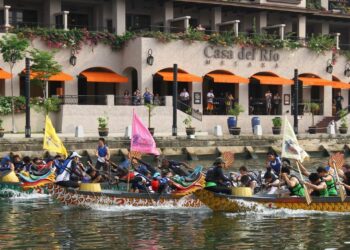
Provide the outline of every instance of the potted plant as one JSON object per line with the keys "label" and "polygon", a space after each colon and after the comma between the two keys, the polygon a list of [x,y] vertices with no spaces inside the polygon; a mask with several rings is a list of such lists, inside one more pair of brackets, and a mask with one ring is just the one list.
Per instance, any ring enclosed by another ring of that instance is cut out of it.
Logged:
{"label": "potted plant", "polygon": [[272,130],[272,131],[274,135],[278,135],[282,133],[281,132],[282,121],[281,117],[274,117],[272,120],[273,125]]}
{"label": "potted plant", "polygon": [[108,117],[106,116],[100,116],[102,117],[98,117],[98,128],[99,136],[103,137],[104,136],[108,136],[109,131],[108,124]]}
{"label": "potted plant", "polygon": [[186,132],[187,136],[190,136],[195,134],[195,129],[196,128],[192,127],[192,117],[190,115],[192,110],[190,109],[186,111],[187,115],[185,119],[183,121],[184,125],[185,123],[186,128]]}
{"label": "potted plant", "polygon": [[155,105],[150,104],[146,104],[146,105],[148,112],[148,129],[152,136],[154,135],[155,128],[152,128],[151,125],[151,118],[153,114],[152,112],[155,107]]}
{"label": "potted plant", "polygon": [[228,111],[228,114],[235,117],[236,118],[236,122],[231,128],[229,125],[229,130],[230,134],[235,135],[240,135],[241,129],[240,127],[237,127],[238,121],[238,117],[240,114],[240,113],[244,112],[244,110],[243,106],[237,103],[235,103],[233,108]]}
{"label": "potted plant", "polygon": [[340,110],[339,113],[340,121],[340,125],[339,130],[340,134],[346,134],[348,130],[347,120],[346,115],[348,114],[346,110],[342,109],[344,110]]}
{"label": "potted plant", "polygon": [[320,109],[320,105],[317,103],[309,103],[308,106],[310,113],[311,111],[312,117],[312,126],[309,127],[309,133],[312,134],[316,134],[317,132],[317,127],[315,126],[314,117],[319,111]]}
{"label": "potted plant", "polygon": [[3,122],[2,118],[1,120],[0,118],[0,137],[1,139],[4,135],[4,130],[2,126]]}

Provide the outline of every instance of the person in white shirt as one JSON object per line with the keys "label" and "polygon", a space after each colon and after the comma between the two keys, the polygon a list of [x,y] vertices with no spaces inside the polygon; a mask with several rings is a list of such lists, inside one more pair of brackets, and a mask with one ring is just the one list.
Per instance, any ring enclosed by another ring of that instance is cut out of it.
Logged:
{"label": "person in white shirt", "polygon": [[207,109],[208,113],[212,113],[212,112],[214,108],[214,100],[215,96],[213,92],[213,90],[210,90],[207,95]]}
{"label": "person in white shirt", "polygon": [[71,179],[72,175],[74,174],[79,177],[82,178],[84,174],[80,171],[79,166],[79,160],[81,157],[77,152],[73,152],[69,157],[67,164],[64,169],[61,173],[57,175],[56,180],[56,184],[65,187],[79,188],[79,182]]}
{"label": "person in white shirt", "polygon": [[[179,97],[180,101],[184,103],[186,106],[189,106],[190,96],[187,90],[184,88],[180,94]],[[189,107],[185,107],[187,108]]]}

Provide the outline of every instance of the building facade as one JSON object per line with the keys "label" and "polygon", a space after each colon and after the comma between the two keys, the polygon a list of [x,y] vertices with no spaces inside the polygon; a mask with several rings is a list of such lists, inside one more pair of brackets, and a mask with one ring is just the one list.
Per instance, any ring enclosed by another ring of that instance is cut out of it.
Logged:
{"label": "building facade", "polygon": [[[172,71],[174,63],[179,66],[177,94],[186,89],[191,98],[186,104],[204,115],[201,122],[195,123],[202,131],[211,132],[214,125],[226,123],[227,108],[226,104],[227,96],[231,94],[234,102],[242,105],[244,109],[241,121],[241,127],[249,127],[251,116],[260,116],[264,125],[271,126],[271,115],[286,115],[291,117],[295,69],[298,69],[298,79],[301,84],[299,99],[300,121],[304,129],[311,125],[306,106],[311,102],[320,103],[320,110],[317,114],[317,121],[336,115],[334,98],[340,93],[344,100],[342,104],[344,108],[349,105],[348,60],[341,51],[346,51],[350,42],[350,26],[346,3],[329,1],[281,0],[235,1],[176,0],[170,1],[148,0],[100,0],[69,1],[59,0],[5,0],[0,2],[4,9],[2,18],[5,31],[9,27],[44,27],[50,29],[84,29],[95,31],[115,33],[122,36],[126,31],[133,31],[137,35],[116,52],[102,42],[95,46],[84,44],[79,52],[74,54],[76,61],[73,66],[71,60],[73,50],[68,47],[59,48],[55,58],[62,66],[62,72],[73,77],[49,81],[49,96],[56,95],[63,96],[67,106],[63,110],[74,109],[74,105],[88,107],[94,106],[102,112],[112,105],[117,116],[119,110],[136,104],[134,96],[125,101],[123,95],[127,91],[132,95],[138,88],[142,95],[146,88],[163,100],[169,100],[165,105],[170,107],[169,97],[174,94],[172,87],[173,78]],[[298,48],[288,47],[275,47],[274,43],[257,46],[237,40],[244,37],[262,38],[255,34],[266,34],[278,41],[299,43]],[[24,91],[23,77],[24,61],[15,65],[13,73],[14,95],[23,95]],[[316,52],[312,48],[312,38],[321,35],[334,40],[334,48]],[[220,42],[212,42],[216,34],[235,36],[235,44],[231,46]],[[10,79],[3,79],[0,88],[0,95],[11,95]],[[48,50],[48,43],[37,37],[31,41],[31,47]],[[63,132],[73,132],[74,124],[65,127],[66,120],[62,111],[61,118],[57,120]],[[208,102],[207,95],[212,89],[215,96],[213,111],[207,111]],[[178,35],[188,32],[195,34],[204,33],[199,39]],[[267,93],[272,93],[271,110],[267,110]],[[32,96],[41,95],[41,91],[32,87]],[[8,72],[8,65],[0,60],[0,67]],[[175,34],[168,41],[168,36],[158,34]],[[161,128],[160,131],[165,132],[171,128]],[[95,126],[86,121],[86,127]],[[274,102],[276,95],[279,102]],[[101,104],[109,107],[104,109]],[[119,132],[121,127],[116,128]]]}

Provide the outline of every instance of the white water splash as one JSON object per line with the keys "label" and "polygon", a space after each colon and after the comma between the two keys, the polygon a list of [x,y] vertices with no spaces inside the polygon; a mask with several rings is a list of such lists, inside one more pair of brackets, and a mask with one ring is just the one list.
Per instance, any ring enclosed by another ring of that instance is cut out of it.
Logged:
{"label": "white water splash", "polygon": [[11,200],[28,200],[37,199],[41,199],[49,197],[49,195],[45,194],[38,193],[34,191],[33,193],[27,193],[18,191],[11,189],[2,189],[0,192],[0,196],[7,197]]}
{"label": "white water splash", "polygon": [[350,215],[350,212],[334,212],[326,211],[306,210],[298,209],[276,208],[269,208],[261,204],[255,202],[251,202],[242,200],[236,200],[237,203],[241,206],[246,208],[251,211],[249,211],[236,213],[226,213],[227,216],[232,217],[240,216],[245,215],[251,216],[251,215],[263,217],[303,217],[313,215],[325,214],[328,216]]}

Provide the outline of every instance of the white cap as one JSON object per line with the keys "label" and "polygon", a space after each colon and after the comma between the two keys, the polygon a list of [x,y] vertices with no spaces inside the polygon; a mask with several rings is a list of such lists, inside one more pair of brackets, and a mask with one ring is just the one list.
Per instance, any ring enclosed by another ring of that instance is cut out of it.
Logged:
{"label": "white cap", "polygon": [[79,157],[77,158],[81,158],[83,157],[76,152],[73,152],[70,157],[70,158]]}

